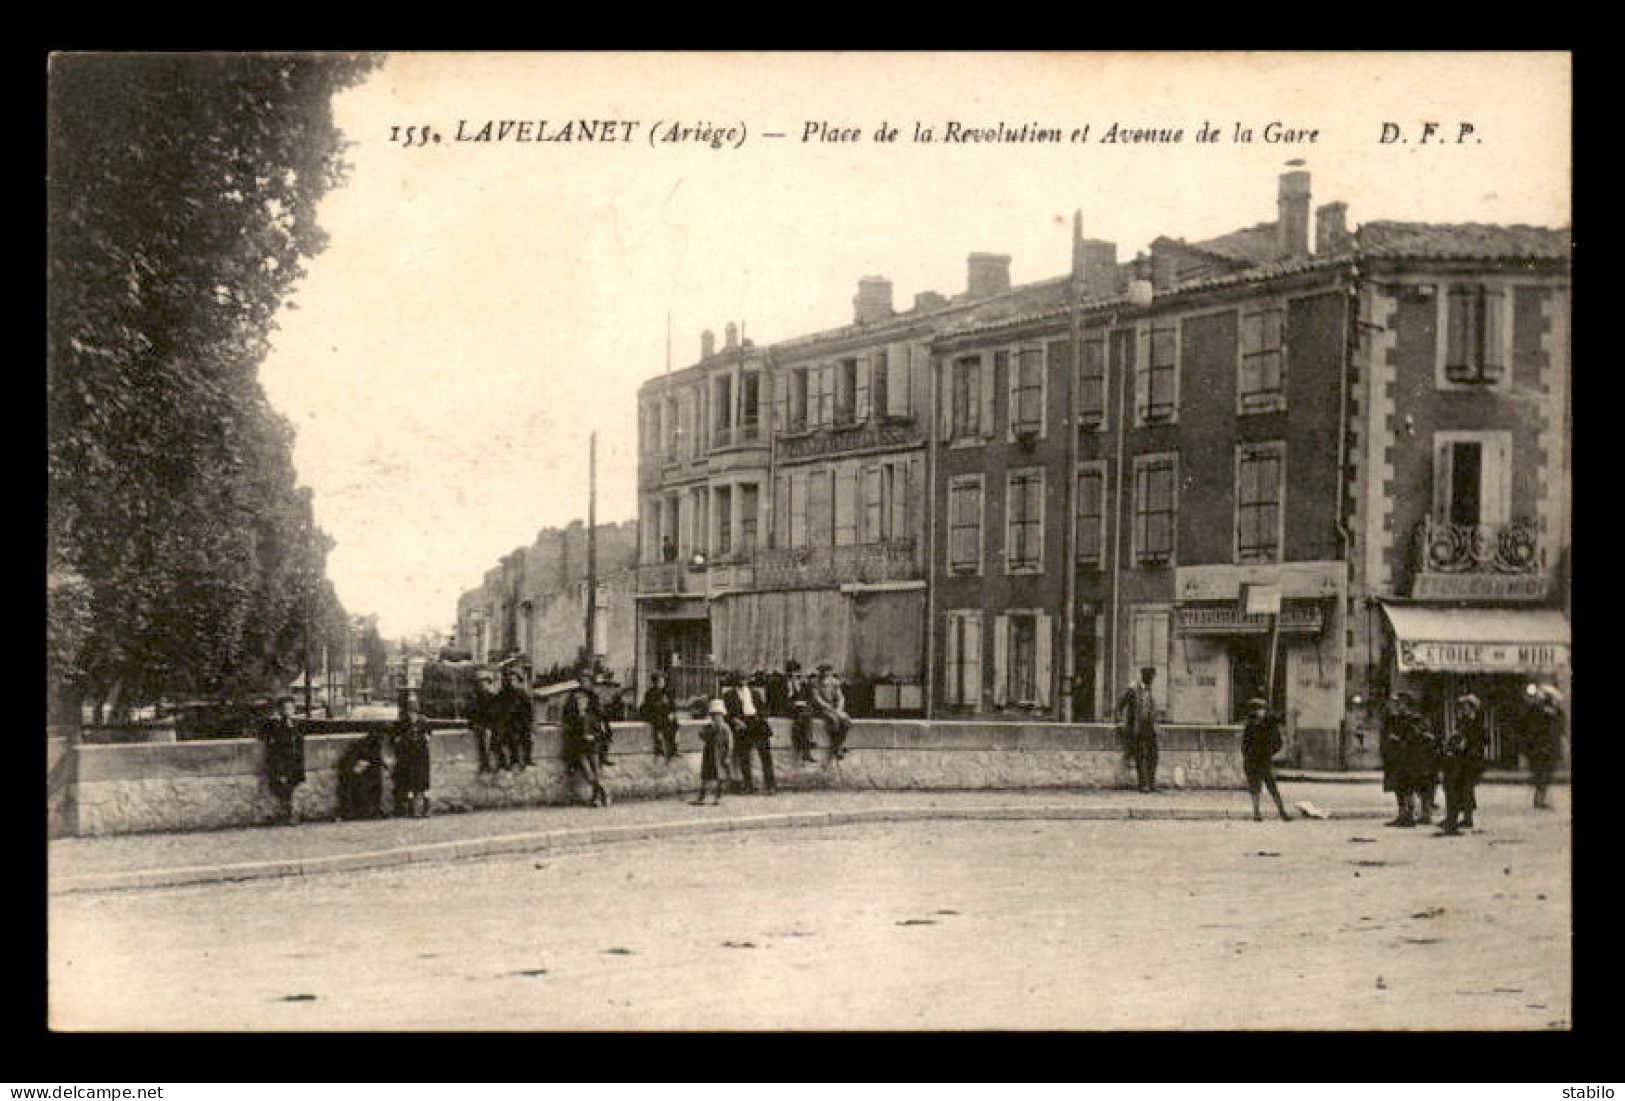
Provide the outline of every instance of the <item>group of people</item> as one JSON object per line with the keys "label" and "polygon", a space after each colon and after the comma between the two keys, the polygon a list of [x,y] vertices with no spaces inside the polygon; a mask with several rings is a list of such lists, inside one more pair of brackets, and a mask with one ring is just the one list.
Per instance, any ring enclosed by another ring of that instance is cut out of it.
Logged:
{"label": "group of people", "polygon": [[[400,693],[399,717],[390,729],[370,731],[349,746],[336,764],[338,817],[349,820],[399,816],[428,817],[430,813],[431,761],[431,725],[420,709],[417,691],[409,688]],[[294,717],[294,697],[285,694],[276,698],[272,715],[261,724],[257,734],[266,746],[267,782],[278,805],[278,821],[292,826],[300,820],[294,796],[305,780],[305,726]]]}
{"label": "group of people", "polygon": [[[777,790],[771,743],[770,716],[790,717],[793,747],[799,762],[814,762],[811,723],[823,723],[829,747],[826,765],[846,757],[846,739],[852,724],[841,682],[830,663],[821,663],[814,678],[802,675],[800,664],[792,658],[781,671],[752,673],[724,672],[718,676],[718,693],[707,703],[702,730],[701,785],[694,805],[704,805],[708,791],[719,804],[725,783],[744,794],[755,794],[754,762],[760,761],[764,793],[772,796]],[[664,675],[656,671],[639,708],[638,717],[650,725],[655,754],[669,761],[677,756],[678,704]]]}
{"label": "group of people", "polygon": [[[1455,719],[1448,732],[1438,731],[1423,717],[1411,692],[1400,692],[1390,699],[1382,731],[1381,750],[1384,790],[1394,793],[1398,812],[1388,825],[1404,828],[1431,825],[1442,788],[1444,806],[1438,834],[1451,837],[1475,826],[1476,787],[1488,765],[1488,720],[1482,700],[1470,692],[1455,699]],[[1515,732],[1520,750],[1528,758],[1535,808],[1550,809],[1548,789],[1561,753],[1562,721],[1557,688],[1536,685],[1520,730]]]}

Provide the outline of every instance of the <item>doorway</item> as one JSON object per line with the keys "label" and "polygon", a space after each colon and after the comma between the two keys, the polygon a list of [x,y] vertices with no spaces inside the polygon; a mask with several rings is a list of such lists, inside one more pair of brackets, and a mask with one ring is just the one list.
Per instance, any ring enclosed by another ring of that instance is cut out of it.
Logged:
{"label": "doorway", "polygon": [[1074,652],[1072,718],[1074,722],[1091,722],[1096,720],[1096,671],[1098,648],[1096,633],[1096,616],[1079,616],[1075,628],[1075,648]]}
{"label": "doorway", "polygon": [[[1230,666],[1230,709],[1232,722],[1241,722],[1245,719],[1248,699],[1265,695],[1267,679],[1266,674],[1269,645],[1269,635],[1240,636],[1229,644]],[[1269,701],[1271,709],[1284,714],[1286,698],[1286,645],[1278,641],[1273,693]]]}

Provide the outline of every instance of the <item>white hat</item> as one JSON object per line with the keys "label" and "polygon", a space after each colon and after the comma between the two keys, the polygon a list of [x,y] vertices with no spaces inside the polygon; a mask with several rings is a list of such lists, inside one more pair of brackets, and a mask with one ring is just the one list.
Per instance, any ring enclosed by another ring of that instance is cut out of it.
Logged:
{"label": "white hat", "polygon": [[713,715],[717,714],[726,715],[727,711],[725,704],[720,698],[714,698],[710,700],[708,708],[708,713]]}

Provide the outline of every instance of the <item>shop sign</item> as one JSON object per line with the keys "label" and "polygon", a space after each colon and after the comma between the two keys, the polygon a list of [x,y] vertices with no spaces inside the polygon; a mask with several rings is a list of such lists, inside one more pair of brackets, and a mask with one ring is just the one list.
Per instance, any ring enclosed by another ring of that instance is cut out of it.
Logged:
{"label": "shop sign", "polygon": [[1417,575],[1411,595],[1419,599],[1540,600],[1548,595],[1548,579],[1541,575],[1523,575],[1480,573],[1476,574],[1422,573]]}
{"label": "shop sign", "polygon": [[1556,671],[1569,665],[1569,646],[1561,643],[1520,643],[1413,641],[1403,639],[1398,641],[1398,664],[1402,671],[1538,673]]}
{"label": "shop sign", "polygon": [[[1177,611],[1180,628],[1186,634],[1264,634],[1270,631],[1274,617],[1269,614],[1247,614],[1243,608],[1235,606],[1219,607],[1179,607]],[[1284,633],[1319,633],[1323,627],[1324,617],[1322,609],[1318,604],[1282,604],[1279,616],[1279,630]]]}

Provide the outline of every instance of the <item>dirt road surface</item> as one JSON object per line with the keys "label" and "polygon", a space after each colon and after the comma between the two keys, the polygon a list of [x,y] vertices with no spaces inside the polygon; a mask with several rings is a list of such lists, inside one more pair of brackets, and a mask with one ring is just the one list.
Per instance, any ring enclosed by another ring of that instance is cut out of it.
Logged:
{"label": "dirt road surface", "polygon": [[304,878],[54,896],[51,901],[50,1017],[54,1028],[163,1030],[636,1029],[1565,1029],[1572,1015],[1569,815],[1499,811],[1492,830],[1449,840],[1368,821],[1199,821],[915,822],[725,834]]}

